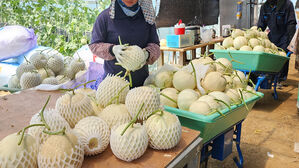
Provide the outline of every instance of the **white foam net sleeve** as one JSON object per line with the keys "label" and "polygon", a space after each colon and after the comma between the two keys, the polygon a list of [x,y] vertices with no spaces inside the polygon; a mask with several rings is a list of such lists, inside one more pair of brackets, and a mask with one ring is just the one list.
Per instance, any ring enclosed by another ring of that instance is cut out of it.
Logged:
{"label": "white foam net sleeve", "polygon": [[143,87],[138,87],[131,90],[129,92],[126,98],[125,104],[131,116],[133,117],[137,114],[143,103],[144,103],[144,105],[138,117],[139,120],[144,120],[153,112],[159,109],[160,105],[160,96],[159,91],[155,88],[150,87],[146,86],[141,86]]}
{"label": "white foam net sleeve", "polygon": [[[97,103],[104,107],[106,107],[111,99],[117,95],[120,90],[124,87],[129,84],[128,82],[124,80],[117,76],[113,76],[109,75],[99,84],[96,94]],[[129,86],[122,91],[120,95],[119,100],[120,103],[124,103],[125,101],[126,96],[129,90]],[[116,100],[115,100],[111,102],[114,104],[118,101]]]}
{"label": "white foam net sleeve", "polygon": [[71,127],[72,128],[74,127],[77,122],[84,118],[88,116],[94,115],[93,106],[92,108],[91,100],[87,95],[79,93],[72,95],[71,93],[67,93],[59,98],[56,103],[56,108],[60,113],[62,117],[64,117]]}
{"label": "white foam net sleeve", "polygon": [[166,112],[165,111],[162,118],[159,113],[151,117],[146,121],[145,126],[146,127],[149,138],[149,144],[151,148],[159,150],[165,150],[170,149],[176,146],[179,142],[181,138],[182,128],[181,130],[181,125],[177,116],[174,115]]}
{"label": "white foam net sleeve", "polygon": [[118,158],[125,161],[129,162],[138,158],[142,156],[145,152],[147,148],[148,144],[148,138],[145,127],[139,124],[134,124],[134,125],[133,129],[131,126],[128,128],[123,136],[121,136],[121,133],[126,126],[128,124],[124,124],[111,131],[110,144],[111,149],[114,155]]}
{"label": "white foam net sleeve", "polygon": [[[51,133],[52,132],[56,132],[61,130],[64,128],[66,128],[66,132],[70,131],[71,129],[69,125],[66,120],[62,117],[58,111],[54,109],[46,109],[43,114],[44,114],[44,118],[47,124],[49,125]],[[47,129],[44,127],[32,127],[28,129],[28,133],[34,137],[35,137],[38,143],[41,144],[47,139],[50,135],[43,133],[44,132],[42,131]],[[37,113],[31,118],[30,125],[35,124],[42,124],[40,113],[41,112]]]}
{"label": "white foam net sleeve", "polygon": [[114,126],[118,126],[121,125],[125,123],[128,123],[132,118],[129,113],[126,106],[123,104],[112,104],[110,105],[103,109],[104,110],[97,115],[104,120],[108,125],[111,130]]}
{"label": "white foam net sleeve", "polygon": [[[37,142],[34,142],[33,144],[20,151],[13,151],[9,154],[0,152],[0,167],[3,168],[37,168],[37,162],[38,146]],[[25,133],[25,137],[21,145],[24,145],[24,141],[26,141],[26,135]],[[17,143],[17,141],[15,145],[19,145]]]}
{"label": "white foam net sleeve", "polygon": [[[110,133],[109,127],[108,126],[105,121],[98,117],[92,116],[83,119],[79,121],[76,125],[74,129],[74,131],[78,133],[81,142],[84,148],[84,153],[89,156],[98,154],[104,151],[107,147],[109,143]],[[97,141],[95,142],[90,142],[92,141]]]}

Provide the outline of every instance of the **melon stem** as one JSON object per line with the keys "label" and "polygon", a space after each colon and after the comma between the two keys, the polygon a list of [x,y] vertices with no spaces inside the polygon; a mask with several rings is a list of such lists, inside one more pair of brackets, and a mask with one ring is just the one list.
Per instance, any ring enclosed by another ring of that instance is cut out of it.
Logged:
{"label": "melon stem", "polygon": [[162,95],[164,97],[177,104],[177,101],[176,101],[163,93],[160,93],[160,95]]}
{"label": "melon stem", "polygon": [[46,122],[44,118],[44,111],[51,97],[51,95],[49,95],[47,100],[40,113],[41,120],[42,122],[49,131],[50,129],[50,128],[48,124]]}
{"label": "melon stem", "polygon": [[225,116],[222,112],[217,109],[216,108],[216,112],[220,114],[220,115],[224,117]]}
{"label": "melon stem", "polygon": [[126,71],[124,76],[121,78],[124,79],[128,76],[129,71]]}
{"label": "melon stem", "polygon": [[195,81],[197,83],[196,73],[195,68],[192,62],[193,61],[190,62],[193,70]]}
{"label": "melon stem", "polygon": [[118,36],[119,44],[122,45],[122,42],[120,36]]}
{"label": "melon stem", "polygon": [[160,116],[163,116],[164,114],[163,110],[159,109],[155,111],[150,114],[147,118],[147,119],[159,112],[160,112]]}
{"label": "melon stem", "polygon": [[220,62],[215,62],[218,64],[222,66],[225,70],[226,73],[227,71],[228,70],[232,71],[233,69],[227,66],[226,66]]}
{"label": "melon stem", "polygon": [[26,63],[30,63],[30,62],[25,55],[24,58],[26,62]]}
{"label": "melon stem", "polygon": [[128,74],[129,76],[130,87],[132,87],[132,77],[130,72],[130,70]]}
{"label": "melon stem", "polygon": [[249,111],[248,107],[244,99],[244,98],[243,94],[241,90],[239,90],[239,92],[241,96],[241,100],[247,110],[248,111]]}
{"label": "melon stem", "polygon": [[244,84],[244,80],[243,82],[242,80],[238,74],[236,70],[235,72],[235,76],[237,76],[241,83]]}
{"label": "melon stem", "polygon": [[129,79],[130,87],[132,87],[132,77],[130,71],[126,70],[126,72],[124,76],[122,77],[123,81],[128,75]]}
{"label": "melon stem", "polygon": [[65,135],[65,131],[66,129],[65,126],[62,130],[55,132],[51,132],[44,130],[43,129],[43,133],[50,135],[59,135],[60,134]]}
{"label": "melon stem", "polygon": [[45,126],[45,124],[34,124],[30,125],[24,128],[17,133],[19,135],[22,131],[22,134],[20,140],[19,139],[18,145],[22,145],[21,144],[24,138],[25,131],[29,128],[37,126]]}
{"label": "melon stem", "polygon": [[250,69],[248,76],[247,74],[246,85],[248,85],[249,79],[251,74],[251,70]]}
{"label": "melon stem", "polygon": [[224,105],[228,107],[229,110],[231,110],[230,104],[229,106],[226,102],[225,102],[219,99],[215,99],[217,98],[213,99],[218,102],[220,102],[224,104]]}
{"label": "melon stem", "polygon": [[259,97],[262,97],[256,93],[253,92],[249,90],[244,89],[244,91],[248,92],[249,93],[253,94]]}
{"label": "melon stem", "polygon": [[228,52],[229,57],[231,58],[231,62],[235,62],[241,64],[245,64],[234,59],[233,58],[230,52]]}
{"label": "melon stem", "polygon": [[249,83],[251,83],[254,89],[256,86],[251,79],[249,79]]}
{"label": "melon stem", "polygon": [[85,89],[86,87],[86,85],[90,83],[95,82],[97,80],[92,80],[90,81],[89,81],[85,83],[80,84],[73,88],[73,90],[74,90],[82,86],[84,86]]}
{"label": "melon stem", "polygon": [[116,104],[119,104],[119,98],[121,93],[125,88],[130,86],[130,84],[127,84],[119,90],[117,94],[118,95],[116,95],[113,97],[111,99],[108,103],[108,105],[112,104],[112,103],[116,98],[117,102]]}
{"label": "melon stem", "polygon": [[123,136],[123,135],[130,126],[132,125],[132,128],[134,124],[137,120],[138,116],[142,110],[144,105],[144,104],[143,102],[138,112],[134,118],[130,121],[130,124],[129,122],[123,131],[122,130],[121,136]]}
{"label": "melon stem", "polygon": [[122,74],[124,72],[122,71],[118,72],[115,76],[118,76]]}

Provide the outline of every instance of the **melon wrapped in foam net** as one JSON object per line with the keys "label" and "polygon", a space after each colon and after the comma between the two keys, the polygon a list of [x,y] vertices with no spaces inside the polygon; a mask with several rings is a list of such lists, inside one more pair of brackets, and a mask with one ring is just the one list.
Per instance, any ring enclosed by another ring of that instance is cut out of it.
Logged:
{"label": "melon wrapped in foam net", "polygon": [[[121,89],[125,87],[121,93],[120,92],[119,101],[121,103],[125,103],[125,99],[127,94],[129,90],[129,83],[118,76],[114,76],[108,75],[99,85],[96,93],[96,97],[98,104],[99,104],[103,107],[106,107],[111,99],[116,96]],[[110,102],[114,104],[117,103],[117,100],[113,100],[114,101]]]}
{"label": "melon wrapped in foam net", "polygon": [[79,140],[77,136],[76,136],[73,131],[72,133],[67,133],[64,135],[53,135],[48,138],[40,148],[39,150],[38,159],[38,167],[41,168],[60,168],[64,167],[81,168],[84,157],[84,149]]}
{"label": "melon wrapped in foam net", "polygon": [[149,139],[149,144],[151,148],[159,150],[163,150],[170,149],[174,147],[179,143],[181,136],[181,125],[179,121],[177,116],[174,115],[167,112],[163,112],[162,116],[159,114],[155,114],[146,120],[145,125]]}
{"label": "melon wrapped in foam net", "polygon": [[126,106],[123,104],[112,104],[110,105],[103,109],[104,110],[97,115],[104,120],[108,125],[111,130],[114,126],[118,126],[125,123],[129,122],[132,118],[129,113]]}
{"label": "melon wrapped in foam net", "polygon": [[3,168],[36,168],[37,166],[38,145],[35,139],[29,134],[24,133],[24,138],[21,144],[19,146],[18,143],[21,137],[22,136],[15,133],[9,135],[0,141],[0,167]]}
{"label": "melon wrapped in foam net", "polygon": [[[43,112],[44,118],[46,122],[50,128],[51,132],[56,132],[62,130],[64,127],[66,130],[66,132],[70,131],[71,128],[70,127],[66,120],[62,117],[58,111],[54,109],[47,109]],[[34,137],[35,137],[38,143],[41,144],[47,139],[50,135],[43,133],[44,127],[32,127],[28,129],[28,133]],[[30,125],[35,124],[42,124],[41,117],[40,113],[37,113],[31,118]]]}
{"label": "melon wrapped in foam net", "polygon": [[118,158],[125,161],[129,162],[138,158],[142,156],[145,152],[147,148],[148,144],[148,138],[145,127],[138,123],[139,124],[133,124],[135,125],[129,127],[123,135],[121,135],[122,131],[124,130],[127,125],[128,124],[124,124],[119,126],[111,131],[110,144],[111,149],[114,155]]}
{"label": "melon wrapped in foam net", "polygon": [[72,128],[74,127],[77,122],[86,117],[92,115],[94,115],[93,106],[92,108],[91,100],[86,94],[78,93],[77,92],[74,96],[72,93],[67,93],[59,98],[56,103],[56,111],[57,109],[60,113],[62,117],[64,117],[71,127]]}
{"label": "melon wrapped in foam net", "polygon": [[140,107],[143,102],[144,104],[144,106],[138,117],[139,120],[143,120],[147,118],[151,113],[159,109],[160,105],[160,96],[159,91],[155,88],[154,88],[147,86],[141,86],[143,87],[138,87],[133,89],[129,91],[127,95],[125,104],[131,116],[135,116],[137,114]]}
{"label": "melon wrapped in foam net", "polygon": [[123,51],[123,55],[124,55],[122,60],[118,60],[122,67],[129,71],[135,71],[141,68],[145,65],[147,57],[145,56],[144,52],[139,46],[135,45],[131,46],[129,46]]}
{"label": "melon wrapped in foam net", "polygon": [[84,151],[85,155],[95,155],[100,153],[104,151],[107,147],[109,143],[110,133],[109,127],[108,126],[105,121],[98,117],[94,116],[89,116],[79,121],[76,125],[74,129],[74,131],[78,133],[81,142],[84,148]]}
{"label": "melon wrapped in foam net", "polygon": [[81,89],[77,89],[76,88],[75,93],[81,93],[85,94],[89,96],[95,97],[96,93],[96,90],[95,90],[88,88],[79,88]]}

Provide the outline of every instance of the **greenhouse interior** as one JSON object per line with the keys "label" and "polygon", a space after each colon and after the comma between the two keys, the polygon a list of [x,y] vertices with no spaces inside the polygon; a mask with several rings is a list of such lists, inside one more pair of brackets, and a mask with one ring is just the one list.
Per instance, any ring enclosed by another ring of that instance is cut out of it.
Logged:
{"label": "greenhouse interior", "polygon": [[180,168],[299,168],[299,0],[69,0],[0,0],[0,168]]}

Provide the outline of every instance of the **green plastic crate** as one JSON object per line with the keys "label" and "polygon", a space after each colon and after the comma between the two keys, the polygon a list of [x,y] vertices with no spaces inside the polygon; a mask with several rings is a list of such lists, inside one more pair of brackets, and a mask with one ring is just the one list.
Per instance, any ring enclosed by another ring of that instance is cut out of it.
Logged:
{"label": "green plastic crate", "polygon": [[279,72],[283,67],[286,61],[289,60],[289,57],[286,57],[278,55],[266,53],[265,52],[249,51],[219,50],[210,50],[210,52],[213,52],[216,58],[226,58],[229,60],[231,60],[229,53],[231,54],[232,58],[244,64],[241,64],[236,62],[232,62],[233,68],[236,69],[252,71],[273,72]]}
{"label": "green plastic crate", "polygon": [[[182,125],[191,129],[198,130],[201,132],[200,137],[203,138],[203,142],[205,143],[207,142],[222,132],[233,126],[237,123],[245,119],[249,112],[246,108],[244,104],[239,104],[241,105],[237,105],[231,106],[231,110],[228,109],[228,108],[221,111],[225,116],[221,116],[219,113],[215,113],[207,116],[178,109],[173,107],[165,106],[165,110],[178,116],[179,119]],[[251,110],[256,102],[264,96],[263,93],[258,92],[256,93],[260,96],[255,96],[247,100],[246,103],[248,107],[249,110]]]}

